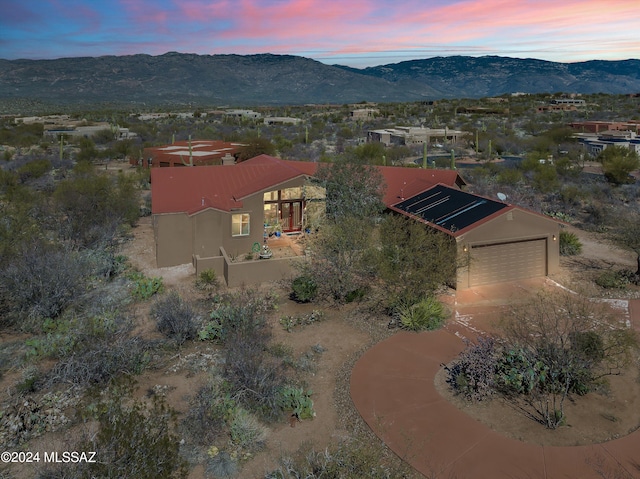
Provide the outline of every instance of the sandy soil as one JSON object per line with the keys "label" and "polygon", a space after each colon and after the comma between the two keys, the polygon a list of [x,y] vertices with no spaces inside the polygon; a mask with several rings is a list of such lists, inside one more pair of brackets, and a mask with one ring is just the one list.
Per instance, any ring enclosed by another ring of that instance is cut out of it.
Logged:
{"label": "sandy soil", "polygon": [[[339,428],[337,411],[333,401],[336,384],[336,373],[350,356],[370,341],[369,336],[344,320],[350,308],[326,310],[327,317],[324,321],[287,332],[279,323],[279,318],[286,315],[300,315],[309,312],[318,306],[299,304],[289,300],[286,291],[279,291],[279,309],[271,318],[275,342],[285,344],[292,347],[296,356],[308,351],[312,346],[319,345],[325,350],[318,358],[315,372],[308,379],[308,386],[313,392],[314,409],[317,415],[314,419],[294,423],[294,428],[285,417],[281,423],[271,426],[265,449],[244,464],[240,478],[258,478],[276,467],[278,458],[285,453],[296,451],[303,442],[310,443],[322,450],[335,439],[348,436],[348,432]],[[191,264],[164,268],[156,268],[152,227],[150,218],[143,218],[133,232],[133,239],[125,244],[122,253],[128,257],[132,265],[148,276],[162,277],[167,289],[176,289],[183,297],[201,298],[202,294],[194,290],[195,271]],[[206,370],[196,371],[175,367],[146,373],[139,380],[141,395],[153,390],[162,391],[168,401],[178,412],[183,413],[188,409],[189,399],[207,379]],[[191,358],[198,355],[204,357],[216,354],[217,348],[206,343],[194,343],[166,364],[180,364],[180,359]],[[145,335],[156,335],[155,326],[148,318],[148,305],[138,307],[137,313],[140,323],[137,331]],[[190,479],[204,478],[204,467],[200,465],[191,470]],[[201,364],[206,365],[206,358]]]}
{"label": "sandy soil", "polygon": [[[260,478],[275,466],[277,460],[283,453],[295,451],[304,442],[309,442],[322,449],[338,438],[349,436],[350,432],[341,428],[340,415],[355,414],[348,398],[348,381],[338,380],[345,364],[349,364],[372,339],[370,332],[361,324],[351,318],[352,312],[350,308],[326,310],[327,320],[288,333],[277,322],[282,315],[294,315],[307,312],[314,306],[300,305],[288,300],[285,291],[280,291],[280,309],[272,318],[275,341],[290,345],[298,355],[317,344],[326,350],[318,359],[316,372],[307,380],[312,391],[316,416],[313,420],[298,422],[292,428],[286,419],[271,427],[265,450],[245,464],[239,478]],[[611,377],[609,392],[567,406],[570,424],[554,435],[563,444],[579,444],[591,441],[601,441],[624,434],[640,423],[640,404],[631,400],[640,397],[640,383],[631,376]],[[139,396],[152,392],[165,394],[171,405],[180,413],[187,411],[190,398],[207,379],[207,368],[216,363],[217,347],[197,341],[165,360],[157,368],[146,372],[138,380],[140,385]],[[167,289],[175,289],[185,298],[202,298],[202,294],[194,289],[195,271],[190,264],[167,268],[155,268],[154,240],[150,217],[142,218],[132,232],[133,238],[124,245],[122,251],[134,266],[148,276],[162,276]],[[583,279],[593,268],[632,267],[636,259],[628,252],[599,243],[594,235],[576,230],[584,245],[583,254],[580,258],[562,260],[562,272],[555,279],[572,284],[583,283],[588,286],[590,282]],[[507,435],[538,443],[549,440],[543,428],[531,421],[519,418],[512,409],[497,401],[473,411],[461,405],[469,413]],[[149,304],[140,304],[135,310],[138,332],[146,337],[160,337],[154,324],[148,317]],[[190,479],[204,478],[204,467],[200,465],[191,470]],[[13,375],[5,374],[2,382],[4,387]],[[346,398],[338,407],[336,397]]]}

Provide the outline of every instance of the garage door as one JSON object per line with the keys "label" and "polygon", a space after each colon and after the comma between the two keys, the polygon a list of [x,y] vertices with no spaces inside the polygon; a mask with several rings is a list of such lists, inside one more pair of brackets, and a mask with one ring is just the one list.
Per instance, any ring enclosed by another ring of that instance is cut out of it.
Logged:
{"label": "garage door", "polygon": [[471,247],[471,262],[469,266],[469,279],[470,287],[486,284],[496,283],[543,276],[546,276],[546,239],[541,239],[486,245],[477,245]]}

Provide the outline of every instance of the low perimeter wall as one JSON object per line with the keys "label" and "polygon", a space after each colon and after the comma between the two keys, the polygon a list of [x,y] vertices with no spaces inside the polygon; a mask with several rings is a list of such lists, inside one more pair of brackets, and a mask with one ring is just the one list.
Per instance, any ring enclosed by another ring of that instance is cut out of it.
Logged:
{"label": "low perimeter wall", "polygon": [[248,285],[259,284],[264,282],[275,281],[295,276],[296,274],[295,264],[306,259],[304,256],[248,260],[233,263],[222,246],[220,249],[221,256],[202,258],[195,254],[193,260],[197,276],[203,271],[210,269],[214,270],[218,278],[223,278],[229,287],[235,287],[243,285]]}

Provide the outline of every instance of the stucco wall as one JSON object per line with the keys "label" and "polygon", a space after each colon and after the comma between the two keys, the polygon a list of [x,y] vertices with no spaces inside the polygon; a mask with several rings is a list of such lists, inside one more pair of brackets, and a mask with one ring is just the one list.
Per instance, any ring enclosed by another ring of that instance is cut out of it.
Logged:
{"label": "stucco wall", "polygon": [[192,259],[192,255],[193,229],[191,219],[185,213],[174,213],[170,214],[157,214],[153,216],[154,232],[156,247],[156,259],[157,267],[165,267],[191,263]]}
{"label": "stucco wall", "polygon": [[208,209],[195,214],[190,218],[193,225],[193,249],[192,254],[207,257],[216,256],[220,254],[219,249],[222,242],[224,224],[231,221],[227,213],[212,209]]}
{"label": "stucco wall", "polygon": [[[553,220],[524,210],[514,209],[503,214],[474,228],[470,231],[457,238],[459,258],[464,258],[464,248],[471,250],[474,245],[494,244],[542,238],[546,240],[547,262],[546,268],[549,275],[559,271],[559,242],[560,224]],[[461,267],[458,271],[458,289],[466,289],[468,280],[468,267]]]}
{"label": "stucco wall", "polygon": [[[261,245],[263,241],[264,225],[264,216],[263,193],[259,193],[243,200],[243,205],[242,209],[228,213],[227,217],[221,226],[221,241],[219,246],[222,246],[231,257],[241,256],[251,252],[253,244],[257,242]],[[233,237],[231,232],[232,218],[232,214],[248,213],[250,217],[249,235]]]}
{"label": "stucco wall", "polygon": [[[243,199],[241,208],[230,212],[209,208],[190,215],[179,213],[158,214],[154,215],[154,228],[156,247],[156,257],[157,267],[163,267],[179,265],[193,262],[194,255],[204,258],[219,256],[221,246],[225,249],[228,255],[235,258],[250,253],[255,242],[262,245],[264,234],[264,192],[294,187],[304,186],[305,177],[301,176],[291,180],[278,184]],[[231,233],[232,225],[232,214],[248,213],[250,217],[249,235],[233,237]]]}
{"label": "stucco wall", "polygon": [[245,285],[253,285],[271,281],[276,281],[292,277],[297,274],[295,263],[307,259],[304,257],[298,257],[278,258],[247,260],[236,262],[232,261],[230,257],[222,247],[220,250],[220,256],[205,258],[194,256],[194,265],[196,268],[196,274],[200,274],[203,270],[212,269],[216,272],[216,276],[224,280],[228,286],[233,287]]}

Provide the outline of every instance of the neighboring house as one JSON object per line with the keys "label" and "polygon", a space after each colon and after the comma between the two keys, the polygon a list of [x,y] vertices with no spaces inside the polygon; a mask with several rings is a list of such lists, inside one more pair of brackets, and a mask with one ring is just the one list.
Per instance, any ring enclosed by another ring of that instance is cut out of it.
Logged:
{"label": "neighboring house", "polygon": [[378,142],[382,143],[386,146],[399,145],[407,145],[407,146],[426,143],[431,143],[437,141],[457,143],[460,138],[468,134],[467,132],[448,129],[437,129],[417,127],[407,127],[397,126],[399,127],[376,130],[371,130],[367,132],[367,142]]}
{"label": "neighboring house", "polygon": [[597,156],[608,147],[611,146],[626,147],[640,154],[640,139],[634,131],[609,130],[604,132],[599,133],[596,138],[580,138],[580,141],[591,156]]}
{"label": "neighboring house", "polygon": [[459,255],[464,255],[463,267],[458,269],[456,288],[460,290],[482,285],[544,276],[557,272],[559,268],[559,241],[560,225],[552,218],[508,204],[479,196],[445,185],[439,184],[390,206],[390,210],[413,218],[455,238]]}
{"label": "neighboring house", "polygon": [[[269,279],[280,279],[288,270],[275,262],[250,262],[272,267],[271,277],[242,265],[245,272],[230,279],[230,258],[250,252],[256,243],[262,244],[267,226],[276,223],[283,232],[299,232],[305,227],[307,201],[305,190],[309,178],[315,175],[318,163],[281,160],[267,155],[262,155],[238,164],[192,168],[154,168],[151,173],[153,222],[155,235],[157,267],[194,263],[197,271],[212,267],[230,284],[253,283]],[[455,238],[461,254],[471,254],[470,266],[458,274],[458,287],[462,289],[481,284],[549,274],[557,271],[559,227],[554,220],[520,208],[467,193],[460,189],[466,184],[456,171],[397,167],[378,167],[386,184],[383,202],[389,210],[415,218]]]}
{"label": "neighboring house", "polygon": [[245,145],[239,143],[235,143],[213,140],[188,140],[186,141],[178,141],[168,145],[144,148],[141,160],[132,160],[132,164],[138,164],[145,167],[170,167],[214,165],[223,163],[223,159],[229,155],[235,159]]}
{"label": "neighboring house", "polygon": [[640,132],[640,120],[629,120],[627,121],[589,121],[573,122],[568,125],[575,130],[584,133],[599,133],[613,130],[626,131],[632,131],[638,135]]}
{"label": "neighboring house", "polygon": [[252,110],[248,110],[234,109],[232,110],[226,110],[224,114],[225,116],[230,117],[245,119],[258,119],[262,118],[262,114],[258,112]]}
{"label": "neighboring house", "polygon": [[363,108],[359,109],[355,109],[350,111],[350,118],[353,120],[363,120],[373,118],[379,114],[379,110],[374,108]]}

